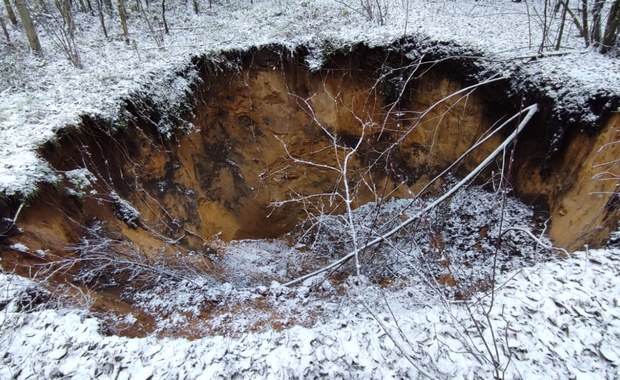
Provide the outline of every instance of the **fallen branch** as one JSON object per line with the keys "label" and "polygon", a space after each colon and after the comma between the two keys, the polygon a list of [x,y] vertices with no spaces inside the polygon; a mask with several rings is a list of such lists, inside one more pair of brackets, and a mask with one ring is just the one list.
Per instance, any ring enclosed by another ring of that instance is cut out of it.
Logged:
{"label": "fallen branch", "polygon": [[518,114],[528,111],[526,115],[512,134],[507,137],[504,142],[497,147],[491,154],[463,179],[443,195],[410,218],[403,222],[386,233],[370,241],[359,248],[354,250],[338,260],[313,272],[290,281],[283,285],[288,286],[301,282],[331,269],[342,265],[351,259],[356,257],[366,249],[376,245],[394,235],[402,229],[411,224],[419,218],[449,198],[461,188],[475,177],[505,149],[517,136],[523,129],[531,119],[538,109],[537,103],[521,110]]}
{"label": "fallen branch", "polygon": [[544,243],[541,239],[537,237],[530,231],[524,228],[518,227],[511,227],[502,232],[502,236],[508,232],[512,231],[516,231],[521,232],[527,235],[538,244],[544,248],[551,251],[556,250],[562,251],[568,258],[570,255],[568,251],[560,247],[555,247],[555,246]]}

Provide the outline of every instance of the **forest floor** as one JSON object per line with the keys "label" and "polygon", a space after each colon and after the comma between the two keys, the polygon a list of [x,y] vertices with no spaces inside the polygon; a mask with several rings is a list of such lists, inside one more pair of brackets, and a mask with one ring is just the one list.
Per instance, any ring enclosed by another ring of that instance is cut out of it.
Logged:
{"label": "forest floor", "polygon": [[[3,362],[1,378],[232,378],[445,378],[492,378],[496,369],[503,378],[542,379],[546,378],[611,379],[620,376],[620,249],[550,254],[545,237],[537,242],[515,231],[506,235],[497,256],[492,243],[499,230],[479,233],[481,226],[496,225],[501,214],[507,226],[540,233],[533,210],[510,197],[502,210],[502,195],[474,186],[457,194],[449,203],[429,216],[430,221],[441,221],[445,246],[439,251],[430,238],[433,225],[402,232],[395,244],[363,258],[363,276],[348,276],[346,267],[330,277],[320,275],[288,288],[279,283],[319,262],[327,247],[333,247],[342,232],[333,226],[333,235],[291,247],[283,240],[247,240],[228,243],[222,257],[225,282],[206,273],[181,280],[160,279],[156,286],[125,290],[121,298],[153,317],[156,330],[142,339],[119,336],[142,322],[141,317],[88,313],[89,297],[84,294],[65,303],[57,290],[52,295],[36,282],[8,274],[1,274],[0,354]],[[360,224],[376,211],[372,203],[354,211]],[[409,200],[393,200],[384,206],[385,216],[402,207]],[[339,217],[331,217],[323,223],[328,229]]]}
{"label": "forest floor", "polygon": [[[336,279],[315,278],[290,288],[282,285],[293,274],[320,263],[303,261],[306,253],[330,247],[330,240],[290,247],[280,240],[240,241],[227,243],[226,283],[208,277],[165,283],[124,296],[158,318],[154,334],[140,339],[104,333],[140,322],[130,314],[120,321],[87,312],[90,300],[85,295],[78,308],[48,295],[37,282],[6,273],[0,274],[0,378],[231,378],[237,375],[246,378],[490,378],[494,375],[526,379],[561,378],[580,379],[620,377],[620,250],[614,248],[550,255],[543,236],[539,243],[515,233],[498,256],[493,255],[493,245],[479,247],[472,235],[484,240],[480,227],[503,210],[511,215],[511,224],[541,236],[543,229],[532,210],[512,199],[507,210],[490,201],[487,208],[471,208],[464,230],[460,214],[482,197],[497,200],[497,194],[473,187],[452,200],[443,210],[445,252],[438,252],[430,241],[401,239],[396,261],[388,250],[374,262],[366,262],[367,274]],[[222,61],[221,52],[275,44],[292,48],[307,46],[311,52],[307,66],[319,68],[325,50],[361,43],[380,47],[408,35],[424,46],[473,55],[490,75],[510,76],[516,93],[534,86],[554,100],[557,111],[579,116],[586,125],[599,117],[586,100],[598,94],[620,93],[620,60],[583,47],[574,27],[569,26],[557,52],[547,48],[539,55],[539,45],[554,46],[553,36],[542,40],[541,1],[516,2],[490,0],[473,2],[391,1],[383,25],[359,11],[358,2],[259,0],[251,2],[223,1],[194,13],[191,2],[170,4],[167,17],[170,33],[164,35],[158,22],[159,6],[146,9],[154,30],[131,8],[129,44],[120,34],[115,16],[106,15],[110,38],[104,38],[95,14],[76,13],[76,40],[83,68],[72,67],[48,30],[39,30],[44,53],[32,56],[20,28],[8,25],[12,43],[0,42],[0,193],[25,196],[35,192],[39,181],[53,181],[57,174],[37,155],[37,148],[67,126],[79,124],[84,115],[100,117],[113,123],[120,118],[122,100],[141,93],[170,110],[182,103],[193,86],[192,78],[177,75],[190,65],[192,57],[205,55]],[[557,36],[557,14],[550,35]],[[452,272],[444,263],[445,256],[451,259]],[[493,268],[499,268],[492,288]],[[445,275],[442,283],[434,282],[438,275]],[[466,278],[479,281],[451,283]],[[194,319],[204,324],[192,327]]]}

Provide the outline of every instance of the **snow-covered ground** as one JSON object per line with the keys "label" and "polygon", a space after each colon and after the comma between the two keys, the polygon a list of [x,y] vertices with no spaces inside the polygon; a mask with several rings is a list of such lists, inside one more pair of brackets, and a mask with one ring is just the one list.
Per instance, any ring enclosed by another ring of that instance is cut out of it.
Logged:
{"label": "snow-covered ground", "polygon": [[[280,331],[270,330],[233,336],[219,335],[193,340],[149,337],[132,339],[115,336],[103,336],[100,332],[101,321],[83,311],[61,308],[17,313],[15,300],[0,315],[2,334],[0,341],[0,378],[96,378],[109,379],[186,378],[343,378],[423,378],[426,373],[432,378],[492,378],[493,370],[485,342],[506,372],[506,378],[537,379],[617,379],[620,374],[620,251],[612,249],[573,253],[569,259],[559,259],[501,275],[488,321],[485,316],[491,301],[488,295],[470,304],[471,314],[462,303],[442,303],[439,297],[427,298],[414,287],[387,290],[371,284],[347,284],[347,291],[339,303],[332,305],[333,314],[330,320],[307,327],[297,326]],[[0,277],[3,300],[12,299],[30,285],[27,280],[3,273]],[[266,290],[267,297],[279,297],[285,290],[275,284]],[[308,292],[307,287],[304,292],[295,291],[292,299],[301,305]]]}
{"label": "snow-covered ground", "polygon": [[[318,257],[328,262],[342,253],[328,250],[330,241],[302,241],[292,248],[280,241],[241,241],[225,246],[227,284],[211,279],[169,283],[132,294],[130,301],[149,312],[162,314],[155,331],[189,327],[206,302],[225,306],[215,311],[197,340],[153,336],[133,339],[102,334],[105,321],[81,309],[70,308],[32,281],[2,272],[0,279],[0,378],[235,378],[420,378],[492,378],[494,359],[507,378],[620,379],[620,250],[594,250],[541,262],[548,252],[517,232],[505,243],[509,257],[500,262],[494,298],[482,284],[489,276],[493,258],[480,253],[494,249],[484,228],[492,219],[479,220],[479,204],[457,196],[450,205],[435,211],[430,220],[443,220],[443,226],[428,226],[445,234],[441,240],[408,247],[406,239],[397,240],[400,262],[386,252],[363,264],[366,277],[302,284],[288,289],[277,282],[308,271],[308,264]],[[504,0],[457,1],[391,0],[385,26],[368,20],[356,11],[360,2],[269,0],[214,2],[213,9],[194,14],[190,2],[169,4],[168,21],[171,30],[160,50],[143,20],[130,9],[130,45],[121,40],[115,19],[105,18],[112,38],[104,41],[96,17],[77,13],[77,40],[84,69],[74,69],[42,29],[43,55],[31,56],[22,32],[9,25],[13,47],[0,37],[0,193],[28,195],[40,180],[53,180],[55,173],[36,155],[36,148],[65,126],[77,124],[85,114],[122,124],[122,100],[134,95],[151,97],[162,109],[172,111],[184,101],[196,78],[190,66],[192,56],[207,55],[218,61],[220,52],[276,43],[292,49],[303,44],[313,52],[307,64],[320,66],[323,51],[362,42],[378,47],[406,35],[419,42],[412,54],[474,55],[487,74],[510,76],[516,92],[522,85],[535,86],[557,101],[557,110],[588,108],[588,100],[597,94],[620,93],[620,60],[585,49],[572,26],[566,32],[560,55],[536,59],[542,29],[534,12],[541,9],[539,0],[516,3]],[[517,204],[507,207],[509,225],[531,229],[532,214]],[[442,274],[440,266],[411,265],[425,262],[401,253],[405,251],[432,256],[425,263],[448,263],[459,270],[445,278],[445,286],[433,282]],[[450,277],[473,280],[467,294],[457,295],[450,286]],[[280,331],[268,327],[274,319],[285,328]],[[584,122],[592,121],[596,114],[584,112]],[[136,321],[129,314],[122,322],[129,326]],[[337,240],[343,236],[336,225],[332,231]]]}
{"label": "snow-covered ground", "polygon": [[[620,93],[620,60],[585,49],[572,24],[568,23],[561,49],[564,55],[532,60],[541,42],[542,27],[540,23],[541,0],[516,3],[504,0],[464,1],[391,0],[379,2],[388,4],[384,26],[366,18],[357,1],[314,0],[310,1],[275,0],[237,1],[215,1],[211,10],[203,3],[199,14],[193,12],[191,2],[169,2],[167,16],[171,34],[163,35],[163,47],[158,47],[147,25],[136,9],[130,7],[129,31],[131,43],[126,44],[120,34],[117,17],[105,16],[111,38],[104,39],[97,17],[86,13],[75,13],[76,39],[83,69],[74,69],[43,28],[38,29],[44,50],[41,56],[34,56],[28,50],[24,32],[8,24],[13,46],[8,46],[4,38],[0,38],[0,154],[0,193],[26,195],[35,190],[37,181],[54,180],[55,174],[35,153],[40,144],[53,138],[56,131],[66,126],[79,124],[82,114],[104,118],[112,125],[122,119],[121,100],[139,94],[153,98],[165,110],[174,110],[183,100],[193,81],[191,75],[177,76],[188,69],[192,57],[206,55],[217,61],[220,52],[276,44],[294,48],[302,44],[313,50],[311,65],[318,65],[323,51],[362,42],[372,46],[384,45],[406,35],[415,40],[414,53],[465,56],[476,56],[477,63],[491,74],[500,74],[511,78],[515,93],[524,86],[535,87],[557,101],[557,110],[582,110],[583,123],[592,122],[597,115],[589,112],[589,99],[596,95]],[[152,21],[157,17],[160,7],[153,2],[147,12]],[[557,18],[551,30],[556,34]],[[154,21],[156,34],[161,26]]]}
{"label": "snow-covered ground", "polygon": [[[245,240],[220,245],[221,274],[185,272],[185,279],[159,277],[153,285],[124,292],[124,300],[155,318],[155,331],[145,339],[104,335],[102,331],[121,331],[139,322],[133,314],[116,316],[87,313],[89,296],[63,300],[63,289],[42,290],[41,284],[9,274],[0,273],[0,378],[109,378],[113,379],[184,378],[374,378],[451,378],[486,379],[495,375],[496,362],[499,374],[507,379],[611,379],[620,377],[620,250],[612,249],[550,255],[544,236],[537,241],[514,233],[506,233],[495,264],[495,244],[501,214],[506,227],[537,231],[535,215],[530,208],[511,197],[504,202],[501,194],[473,187],[459,192],[448,204],[433,211],[425,222],[393,237],[389,243],[361,257],[363,276],[315,277],[288,288],[280,283],[338,256],[350,249],[340,216],[330,216],[321,221],[322,234],[309,240],[304,234],[294,246],[282,240]],[[355,211],[354,219],[359,232],[378,219],[388,229],[392,215],[414,214],[421,205],[405,200],[391,200],[378,211],[372,202]],[[342,246],[330,252],[337,236]],[[455,282],[440,281],[447,272]],[[492,293],[493,266],[497,275]],[[81,307],[68,308],[67,302]]]}

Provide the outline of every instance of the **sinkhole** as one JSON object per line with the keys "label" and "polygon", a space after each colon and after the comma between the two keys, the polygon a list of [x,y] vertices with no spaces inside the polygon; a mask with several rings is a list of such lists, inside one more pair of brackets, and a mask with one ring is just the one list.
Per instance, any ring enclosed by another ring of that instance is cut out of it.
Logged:
{"label": "sinkhole", "polygon": [[[346,220],[347,210],[397,199],[440,196],[456,179],[465,177],[503,141],[519,122],[520,117],[459,160],[462,155],[520,110],[522,98],[508,96],[509,79],[482,84],[463,59],[411,59],[396,48],[372,48],[361,45],[328,54],[320,68],[308,67],[308,51],[301,49],[294,52],[275,46],[225,54],[222,59],[196,58],[191,68],[199,75],[188,104],[177,116],[163,115],[152,100],[136,97],[126,101],[123,120],[111,126],[110,122],[85,116],[81,125],[61,131],[57,139],[43,146],[40,153],[63,179],[57,184],[43,184],[19,215],[19,230],[4,238],[28,246],[28,255],[14,250],[3,254],[4,267],[25,274],[36,264],[65,260],[87,244],[107,242],[105,248],[149,258],[183,258],[194,267],[217,274],[220,246],[231,240],[280,238],[295,246],[290,234],[304,222],[311,223],[320,217],[338,215]],[[614,183],[594,180],[597,165],[619,157],[618,144],[603,151],[599,149],[607,141],[618,141],[618,115],[609,118],[596,133],[585,134],[576,130],[565,133],[560,146],[552,139],[560,125],[550,117],[549,104],[541,104],[538,113],[531,119],[516,143],[476,177],[476,182],[494,191],[508,180],[510,193],[535,206],[550,218],[547,231],[555,244],[567,248],[603,244],[617,226],[618,212]],[[0,206],[5,217],[14,215],[22,201],[4,198]],[[53,273],[69,279],[80,274],[79,264]],[[87,281],[104,283],[116,273],[101,274]],[[528,97],[533,105],[539,99],[534,95]],[[483,224],[475,232],[486,234]],[[123,273],[126,281],[132,274]]]}

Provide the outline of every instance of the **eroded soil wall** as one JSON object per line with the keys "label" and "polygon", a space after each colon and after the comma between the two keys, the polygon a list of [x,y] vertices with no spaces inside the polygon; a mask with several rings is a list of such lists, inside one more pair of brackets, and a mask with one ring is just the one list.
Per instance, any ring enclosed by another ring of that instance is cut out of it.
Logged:
{"label": "eroded soil wall", "polygon": [[620,115],[615,114],[605,121],[597,133],[588,133],[584,131],[575,131],[569,136],[564,148],[547,166],[540,163],[544,161],[541,141],[523,140],[516,172],[515,185],[519,195],[527,199],[541,201],[548,207],[551,219],[548,233],[556,245],[570,249],[583,249],[585,244],[598,247],[606,242],[612,232],[617,230],[620,217],[620,195],[618,187],[620,180]]}
{"label": "eroded soil wall", "polygon": [[[69,181],[46,186],[25,206],[17,222],[22,231],[8,238],[2,251],[5,267],[28,263],[19,270],[26,271],[32,261],[51,261],[75,253],[84,234],[97,225],[111,239],[130,243],[148,257],[182,256],[196,265],[215,271],[210,262],[194,252],[217,251],[218,240],[277,237],[289,231],[299,220],[320,212],[342,212],[345,174],[354,200],[353,206],[393,196],[412,196],[493,127],[501,110],[494,109],[493,94],[475,91],[449,97],[465,85],[458,75],[439,66],[415,66],[400,55],[380,50],[363,49],[331,57],[320,71],[310,73],[303,61],[303,54],[290,54],[274,48],[232,55],[237,69],[219,70],[206,59],[197,63],[204,82],[195,90],[195,114],[186,116],[197,128],[189,133],[178,132],[168,140],[159,135],[141,109],[133,109],[132,123],[124,130],[112,133],[104,122],[86,119],[82,126],[64,131],[57,141],[46,145],[41,152],[60,174],[84,167],[97,179],[81,190]],[[566,148],[550,162],[544,160],[547,143],[540,139],[544,117],[537,117],[518,143],[512,181],[516,194],[550,211],[550,236],[560,247],[577,248],[587,243],[595,247],[605,242],[618,221],[616,163],[619,154],[619,118],[616,114],[595,133],[573,133],[567,139]],[[482,146],[454,170],[455,175],[465,175],[500,142],[500,135]],[[492,183],[501,166],[498,161],[479,180]],[[6,247],[17,242],[27,245],[31,252],[27,254]],[[5,215],[14,215],[18,202],[3,205]],[[344,168],[346,154],[357,146],[357,152]],[[140,213],[128,216],[127,204]],[[436,183],[430,191],[438,191],[442,183]]]}

